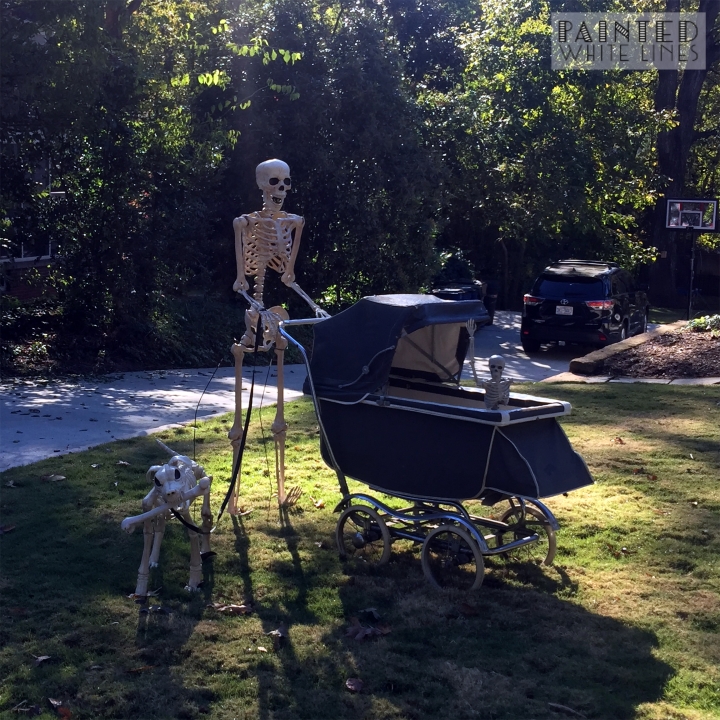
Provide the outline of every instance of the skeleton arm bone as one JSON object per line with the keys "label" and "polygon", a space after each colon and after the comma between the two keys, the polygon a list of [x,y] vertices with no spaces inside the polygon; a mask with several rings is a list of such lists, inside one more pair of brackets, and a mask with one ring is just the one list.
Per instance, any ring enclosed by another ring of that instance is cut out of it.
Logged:
{"label": "skeleton arm bone", "polygon": [[315,313],[316,317],[330,318],[330,315],[316,304],[312,300],[300,287],[297,283],[293,281],[293,282],[288,285],[292,289],[305,300]]}

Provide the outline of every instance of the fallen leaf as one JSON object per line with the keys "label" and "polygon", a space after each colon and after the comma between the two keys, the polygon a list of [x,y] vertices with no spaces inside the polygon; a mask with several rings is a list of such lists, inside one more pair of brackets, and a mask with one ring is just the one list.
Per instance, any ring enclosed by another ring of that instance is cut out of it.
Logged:
{"label": "fallen leaf", "polygon": [[14,530],[16,526],[14,525],[2,525],[4,526],[0,526],[0,535],[6,534]]}
{"label": "fallen leaf", "polygon": [[279,627],[275,630],[265,633],[270,636],[285,638],[289,637],[288,633],[288,629],[285,623],[281,623]]}
{"label": "fallen leaf", "polygon": [[316,500],[311,495],[310,497],[311,501],[312,501],[315,508],[321,509],[325,507],[325,503],[323,499]]}
{"label": "fallen leaf", "polygon": [[612,441],[613,444],[623,445],[626,443],[625,442],[621,437],[617,436]]}
{"label": "fallen leaf", "polygon": [[38,666],[45,661],[51,659],[51,656],[44,655],[40,656],[32,656],[35,657],[35,666]]}
{"label": "fallen leaf", "polygon": [[5,485],[6,487],[13,488],[17,488],[18,486],[12,481],[8,481]]}
{"label": "fallen leaf", "polygon": [[364,613],[366,613],[370,615],[376,620],[380,620],[381,616],[379,612],[374,607],[370,607],[359,611],[359,612]]}
{"label": "fallen leaf", "polygon": [[149,610],[151,613],[163,615],[168,615],[172,614],[172,610],[163,606],[154,605],[149,607]]}
{"label": "fallen leaf", "polygon": [[367,637],[374,637],[388,634],[391,630],[385,625],[382,629],[371,626],[363,626],[357,618],[353,617],[351,620],[351,624],[346,632],[346,636],[351,638],[357,641],[361,641]]}
{"label": "fallen leaf", "polygon": [[58,700],[48,697],[48,700],[51,706],[56,709],[62,705],[62,701]]}
{"label": "fallen leaf", "polygon": [[232,615],[245,615],[253,613],[252,606],[243,604],[239,605],[235,604],[212,603],[207,606],[219,612],[223,612]]}
{"label": "fallen leaf", "polygon": [[100,466],[100,464],[98,463],[94,463],[90,465],[92,466],[90,467],[95,468],[99,468]]}
{"label": "fallen leaf", "polygon": [[261,646],[257,646],[257,650],[260,652],[267,653],[267,649],[265,647]]}
{"label": "fallen leaf", "polygon": [[640,468],[633,469],[633,474],[639,474],[646,473],[646,471],[644,467],[640,467]]}
{"label": "fallen leaf", "polygon": [[471,616],[476,616],[480,614],[478,608],[467,603],[463,602],[458,608],[461,614],[468,617]]}
{"label": "fallen leaf", "polygon": [[566,706],[560,704],[549,702],[548,706],[553,709],[564,713],[572,715],[576,717],[585,718],[585,715]]}
{"label": "fallen leaf", "polygon": [[358,678],[350,678],[346,680],[345,686],[350,692],[354,692],[358,693],[362,691],[363,685],[363,681]]}
{"label": "fallen leaf", "polygon": [[136,667],[138,668],[129,669],[125,672],[130,673],[138,673],[147,671],[153,669],[158,666],[154,665],[144,665],[146,666]]}
{"label": "fallen leaf", "polygon": [[116,465],[121,466],[129,466],[130,464],[129,462],[123,461],[121,460],[116,463]]}
{"label": "fallen leaf", "polygon": [[41,476],[41,480],[45,482],[56,482],[61,481],[66,479],[66,477],[62,475],[58,474],[50,474]]}
{"label": "fallen leaf", "polygon": [[266,634],[272,638],[273,642],[273,648],[276,652],[282,647],[285,641],[289,636],[287,627],[285,623],[281,623],[279,627],[275,630],[271,631]]}

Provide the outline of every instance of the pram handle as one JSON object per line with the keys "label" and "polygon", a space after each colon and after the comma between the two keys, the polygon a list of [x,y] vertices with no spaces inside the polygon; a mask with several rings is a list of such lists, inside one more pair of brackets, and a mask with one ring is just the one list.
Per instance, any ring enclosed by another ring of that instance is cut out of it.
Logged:
{"label": "pram handle", "polygon": [[285,320],[280,323],[280,327],[291,326],[305,325],[309,325],[316,324],[330,318],[320,317],[315,317],[313,318],[305,318]]}

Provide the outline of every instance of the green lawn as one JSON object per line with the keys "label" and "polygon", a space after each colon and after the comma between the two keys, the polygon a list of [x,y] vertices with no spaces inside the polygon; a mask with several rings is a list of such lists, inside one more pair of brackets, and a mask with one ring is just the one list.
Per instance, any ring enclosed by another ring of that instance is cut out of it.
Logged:
{"label": "green lawn", "polygon": [[[335,505],[340,499],[336,478],[319,458],[317,429],[310,403],[304,400],[288,405],[288,484],[300,484],[305,491],[298,505],[281,518],[273,494],[272,408],[255,416],[242,478],[243,517],[224,517],[211,540],[218,556],[205,564],[205,585],[194,597],[185,592],[190,551],[182,526],[169,522],[160,563],[150,582],[159,592],[144,608],[131,599],[142,549],[142,532],[127,535],[119,529],[123,517],[140,513],[140,500],[149,489],[144,472],[165,457],[150,437],[126,441],[8,471],[2,475],[2,635],[0,641],[0,718],[31,717],[37,708],[45,718],[103,719],[210,718],[419,720],[439,718],[491,718],[513,720],[568,717],[670,719],[720,718],[720,388],[609,384],[520,386],[519,390],[571,401],[575,412],[562,424],[596,479],[596,485],[547,501],[561,524],[554,567],[489,563],[482,589],[467,596],[433,590],[423,576],[417,548],[394,546],[392,561],[384,567],[342,566],[334,545]],[[230,473],[226,417],[197,427],[196,457],[214,477],[213,509],[216,514]],[[160,437],[179,452],[193,453],[192,427],[163,433]],[[383,626],[383,635],[359,641],[345,635],[354,617],[364,625]],[[216,602],[252,604],[252,614],[234,617],[207,606]],[[349,677],[363,680],[362,692],[353,694],[344,685]],[[276,647],[269,633],[283,626],[289,636]],[[64,704],[53,710],[48,697]],[[55,473],[65,480],[41,479]]]}

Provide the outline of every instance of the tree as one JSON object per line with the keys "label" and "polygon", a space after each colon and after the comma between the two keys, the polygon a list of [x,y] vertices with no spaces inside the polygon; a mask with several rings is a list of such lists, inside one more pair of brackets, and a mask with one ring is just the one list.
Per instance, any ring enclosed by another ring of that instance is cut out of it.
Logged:
{"label": "tree", "polygon": [[[657,170],[662,193],[656,205],[654,233],[654,242],[660,251],[660,257],[652,269],[652,301],[676,307],[680,304],[677,288],[678,282],[678,258],[677,235],[665,229],[665,200],[674,197],[680,198],[704,193],[712,195],[718,192],[717,163],[708,163],[704,153],[693,155],[693,147],[707,148],[711,158],[717,158],[718,136],[717,94],[720,77],[720,4],[715,0],[700,0],[696,11],[706,13],[706,68],[702,70],[686,70],[682,72],[667,70],[659,70],[655,96],[656,111],[667,113],[671,119],[670,126],[657,134]],[[666,12],[681,12],[681,0],[666,0]],[[700,141],[708,141],[710,147]],[[694,169],[699,165],[700,173]]]}

